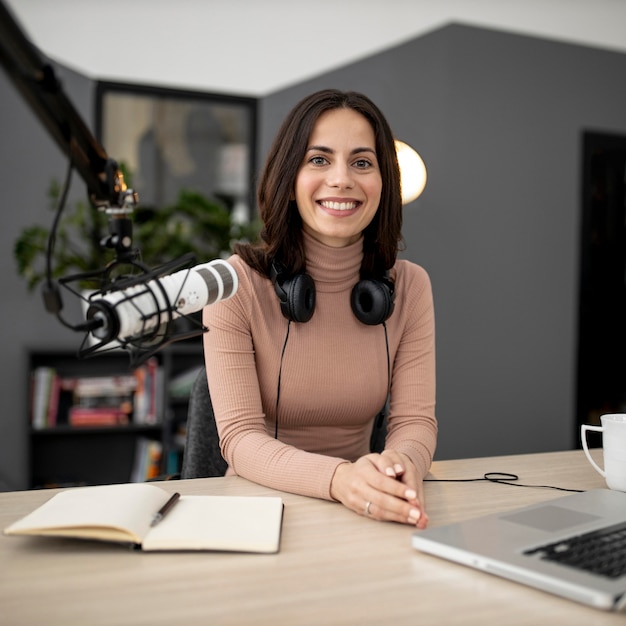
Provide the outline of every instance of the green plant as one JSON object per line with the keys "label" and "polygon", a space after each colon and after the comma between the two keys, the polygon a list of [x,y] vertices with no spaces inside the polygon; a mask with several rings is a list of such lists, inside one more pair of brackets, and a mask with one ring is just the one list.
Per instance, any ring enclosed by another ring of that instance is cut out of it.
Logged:
{"label": "green plant", "polygon": [[[198,264],[228,254],[234,241],[255,238],[258,231],[257,223],[239,224],[232,221],[230,211],[223,205],[193,191],[181,190],[176,204],[161,208],[139,208],[131,215],[134,245],[140,252],[142,263],[152,268],[173,260],[187,253],[193,253]],[[71,210],[66,209],[57,229],[52,264],[53,278],[102,269],[115,258],[114,250],[103,247],[100,242],[108,235],[108,217],[104,212],[98,211],[85,202],[78,201]],[[26,279],[29,290],[33,290],[46,276],[45,260],[50,229],[39,224],[25,228],[14,244],[14,255],[19,275]],[[55,210],[60,194],[60,183],[52,181],[48,193],[51,208]]]}

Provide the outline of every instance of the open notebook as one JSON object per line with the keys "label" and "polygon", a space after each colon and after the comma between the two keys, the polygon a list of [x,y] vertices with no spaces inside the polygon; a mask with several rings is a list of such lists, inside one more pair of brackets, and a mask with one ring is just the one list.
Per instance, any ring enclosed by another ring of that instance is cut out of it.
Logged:
{"label": "open notebook", "polygon": [[151,527],[154,516],[169,499],[171,494],[151,483],[131,483],[114,485],[75,488],[59,492],[42,505],[4,530],[5,535],[26,535],[64,537],[126,543],[133,544],[145,551],[186,550],[203,550],[272,553],[279,551],[284,503],[280,497],[264,496],[182,496],[160,522]]}
{"label": "open notebook", "polygon": [[559,498],[551,501],[510,512],[492,515],[417,532],[412,535],[412,546],[418,550],[550,592],[588,605],[607,610],[626,610],[626,493],[604,489],[598,489]]}

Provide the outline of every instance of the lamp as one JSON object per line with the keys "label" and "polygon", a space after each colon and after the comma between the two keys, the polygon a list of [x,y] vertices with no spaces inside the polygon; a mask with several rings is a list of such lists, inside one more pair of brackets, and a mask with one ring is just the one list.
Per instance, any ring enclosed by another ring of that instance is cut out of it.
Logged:
{"label": "lamp", "polygon": [[400,170],[401,180],[402,203],[405,205],[417,199],[424,189],[426,184],[427,176],[425,165],[422,159],[416,151],[404,142],[395,139],[396,151]]}

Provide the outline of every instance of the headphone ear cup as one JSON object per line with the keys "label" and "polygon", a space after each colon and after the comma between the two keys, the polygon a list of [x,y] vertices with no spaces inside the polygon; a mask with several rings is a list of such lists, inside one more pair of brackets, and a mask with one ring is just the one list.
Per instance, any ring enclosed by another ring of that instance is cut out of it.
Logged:
{"label": "headphone ear cup", "polygon": [[287,279],[283,283],[282,288],[285,294],[285,300],[281,299],[281,310],[284,316],[293,321],[303,323],[308,322],[312,317],[315,309],[316,295],[315,285],[313,280],[307,273],[299,274]]}
{"label": "headphone ear cup", "polygon": [[394,308],[395,293],[393,287],[390,283],[377,280],[366,279],[358,282],[353,288],[351,295],[351,304],[353,312],[359,321],[367,325],[376,325],[381,324],[387,320],[393,312]]}
{"label": "headphone ear cup", "polygon": [[289,320],[297,322],[308,322],[312,317],[315,307],[315,301],[316,293],[313,279],[308,274],[298,274],[290,278],[284,278],[286,271],[282,264],[274,260],[270,267],[270,276],[275,292],[279,299],[282,314]]}

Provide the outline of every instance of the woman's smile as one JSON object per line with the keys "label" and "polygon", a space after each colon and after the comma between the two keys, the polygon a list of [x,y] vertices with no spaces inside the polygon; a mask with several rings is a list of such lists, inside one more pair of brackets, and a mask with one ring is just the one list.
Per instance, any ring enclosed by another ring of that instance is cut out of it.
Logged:
{"label": "woman's smile", "polygon": [[341,213],[351,212],[358,208],[361,203],[357,201],[335,200],[319,200],[318,203],[321,207],[329,211]]}

